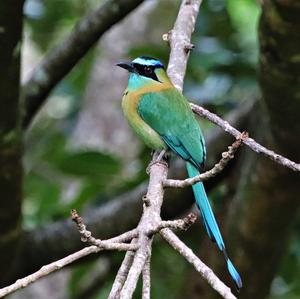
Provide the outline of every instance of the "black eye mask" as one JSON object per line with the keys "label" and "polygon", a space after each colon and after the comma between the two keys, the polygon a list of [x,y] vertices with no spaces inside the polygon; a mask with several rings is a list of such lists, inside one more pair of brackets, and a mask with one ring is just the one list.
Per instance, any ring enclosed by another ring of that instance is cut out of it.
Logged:
{"label": "black eye mask", "polygon": [[160,82],[158,78],[155,73],[155,69],[158,68],[162,68],[159,66],[160,67],[154,66],[146,66],[139,64],[133,63],[134,68],[138,74],[145,77],[150,78],[158,82]]}

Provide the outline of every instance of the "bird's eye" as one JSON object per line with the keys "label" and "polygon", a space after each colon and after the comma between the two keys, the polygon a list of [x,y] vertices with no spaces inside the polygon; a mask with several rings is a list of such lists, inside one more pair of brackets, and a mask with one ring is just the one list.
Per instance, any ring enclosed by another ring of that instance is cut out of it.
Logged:
{"label": "bird's eye", "polygon": [[150,75],[152,73],[152,69],[151,68],[147,66],[147,67],[144,68],[144,71],[146,75]]}

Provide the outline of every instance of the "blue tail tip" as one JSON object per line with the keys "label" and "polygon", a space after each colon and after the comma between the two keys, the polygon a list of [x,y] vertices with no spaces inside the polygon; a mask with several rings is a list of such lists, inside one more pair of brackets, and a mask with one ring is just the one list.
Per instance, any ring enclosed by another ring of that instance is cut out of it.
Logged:
{"label": "blue tail tip", "polygon": [[243,286],[241,278],[239,274],[235,268],[230,260],[228,258],[227,263],[227,267],[230,274],[236,285],[238,292],[242,287]]}

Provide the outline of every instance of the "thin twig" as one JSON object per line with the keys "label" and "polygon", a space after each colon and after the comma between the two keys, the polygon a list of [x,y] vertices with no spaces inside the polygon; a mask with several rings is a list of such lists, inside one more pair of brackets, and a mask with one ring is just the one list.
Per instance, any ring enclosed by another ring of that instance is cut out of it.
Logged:
{"label": "thin twig", "polygon": [[112,242],[118,243],[123,242],[130,241],[134,238],[137,237],[138,233],[137,229],[134,229],[115,237],[105,240],[96,239],[93,237],[91,232],[87,230],[86,226],[84,223],[82,218],[75,209],[71,209],[71,218],[74,223],[76,223],[79,232],[82,236],[82,242],[87,242],[92,244],[90,245],[94,245],[98,246],[99,243],[114,243]]}
{"label": "thin twig", "polygon": [[230,160],[234,158],[234,155],[237,150],[241,145],[244,139],[248,137],[248,133],[244,132],[240,134],[237,139],[232,145],[228,147],[228,151],[222,153],[222,157],[220,161],[214,165],[214,167],[208,171],[204,173],[194,177],[183,180],[179,180],[167,179],[164,183],[164,187],[170,187],[181,188],[185,187],[190,186],[198,182],[206,180],[213,177],[217,174],[221,172],[223,170]]}
{"label": "thin twig", "polygon": [[0,289],[0,298],[1,298],[18,290],[25,287],[41,278],[70,264],[77,260],[82,258],[93,253],[97,253],[103,249],[96,246],[89,246],[68,256],[49,264],[44,266],[39,270],[34,273],[23,278],[18,280],[10,286]]}
{"label": "thin twig", "polygon": [[[253,139],[248,137],[243,140],[243,143],[249,147],[254,151],[262,154],[274,161],[278,163],[295,171],[300,171],[300,164],[290,160],[289,159],[278,154],[273,151],[266,148],[258,143]],[[205,118],[214,123],[223,129],[223,130],[237,138],[240,136],[241,132],[235,128],[231,126],[228,122],[224,120],[215,114],[210,112],[202,107],[194,104],[190,103],[192,109],[194,113]]]}
{"label": "thin twig", "polygon": [[135,237],[138,231],[134,230],[130,231],[119,236],[108,240],[103,240],[97,239],[93,237],[91,232],[87,230],[86,226],[83,222],[82,218],[79,215],[75,209],[74,208],[71,212],[71,214],[72,220],[76,223],[78,230],[82,237],[81,236],[81,241],[89,243],[90,245],[94,245],[102,249],[111,250],[120,250],[118,251],[127,250],[135,251],[140,247],[136,244],[134,244],[120,243],[125,241],[122,240],[129,240]]}
{"label": "thin twig", "polygon": [[[127,252],[123,261],[120,268],[119,269],[114,281],[111,291],[108,297],[108,299],[114,299],[119,298],[121,290],[127,278],[129,271],[132,265],[133,259],[135,255],[135,252],[131,251],[127,251]],[[132,240],[132,244],[136,243],[137,239],[133,239],[135,240]]]}
{"label": "thin twig", "polygon": [[106,242],[109,240],[106,240],[97,245],[94,245],[87,247],[68,256],[44,266],[39,270],[34,273],[23,278],[18,280],[10,286],[0,289],[0,298],[1,298],[18,290],[25,287],[43,277],[48,275],[53,272],[58,270],[84,257],[93,253],[97,253],[104,250],[110,250],[127,251],[134,252],[140,247],[136,244],[131,244],[112,242]]}
{"label": "thin twig", "polygon": [[193,265],[197,272],[199,272],[204,279],[210,284],[212,288],[216,290],[223,298],[228,299],[237,299],[231,292],[230,288],[225,285],[214,273],[211,269],[204,264],[193,252],[190,248],[185,245],[170,229],[167,228],[160,231],[161,236],[177,251],[191,264]]}
{"label": "thin twig", "polygon": [[126,232],[115,237],[109,238],[111,239],[102,240],[102,242],[117,242],[115,243],[123,242],[127,242],[132,240],[138,236],[138,232],[137,229],[133,229],[131,230]]}
{"label": "thin twig", "polygon": [[189,213],[185,218],[176,220],[166,221],[161,221],[160,225],[159,226],[159,230],[166,228],[182,230],[187,230],[190,226],[194,224],[197,219],[197,218],[196,214],[192,213]]}

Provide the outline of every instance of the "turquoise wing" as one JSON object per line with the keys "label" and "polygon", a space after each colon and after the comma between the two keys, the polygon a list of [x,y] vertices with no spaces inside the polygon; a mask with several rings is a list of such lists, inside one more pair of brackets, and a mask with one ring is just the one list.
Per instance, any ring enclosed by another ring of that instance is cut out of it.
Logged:
{"label": "turquoise wing", "polygon": [[141,99],[138,106],[138,112],[142,119],[154,130],[160,135],[169,148],[175,152],[186,161],[189,161],[198,167],[204,163],[206,154],[203,136],[199,125],[187,101],[181,93],[174,88],[152,93],[147,93],[141,96]]}

